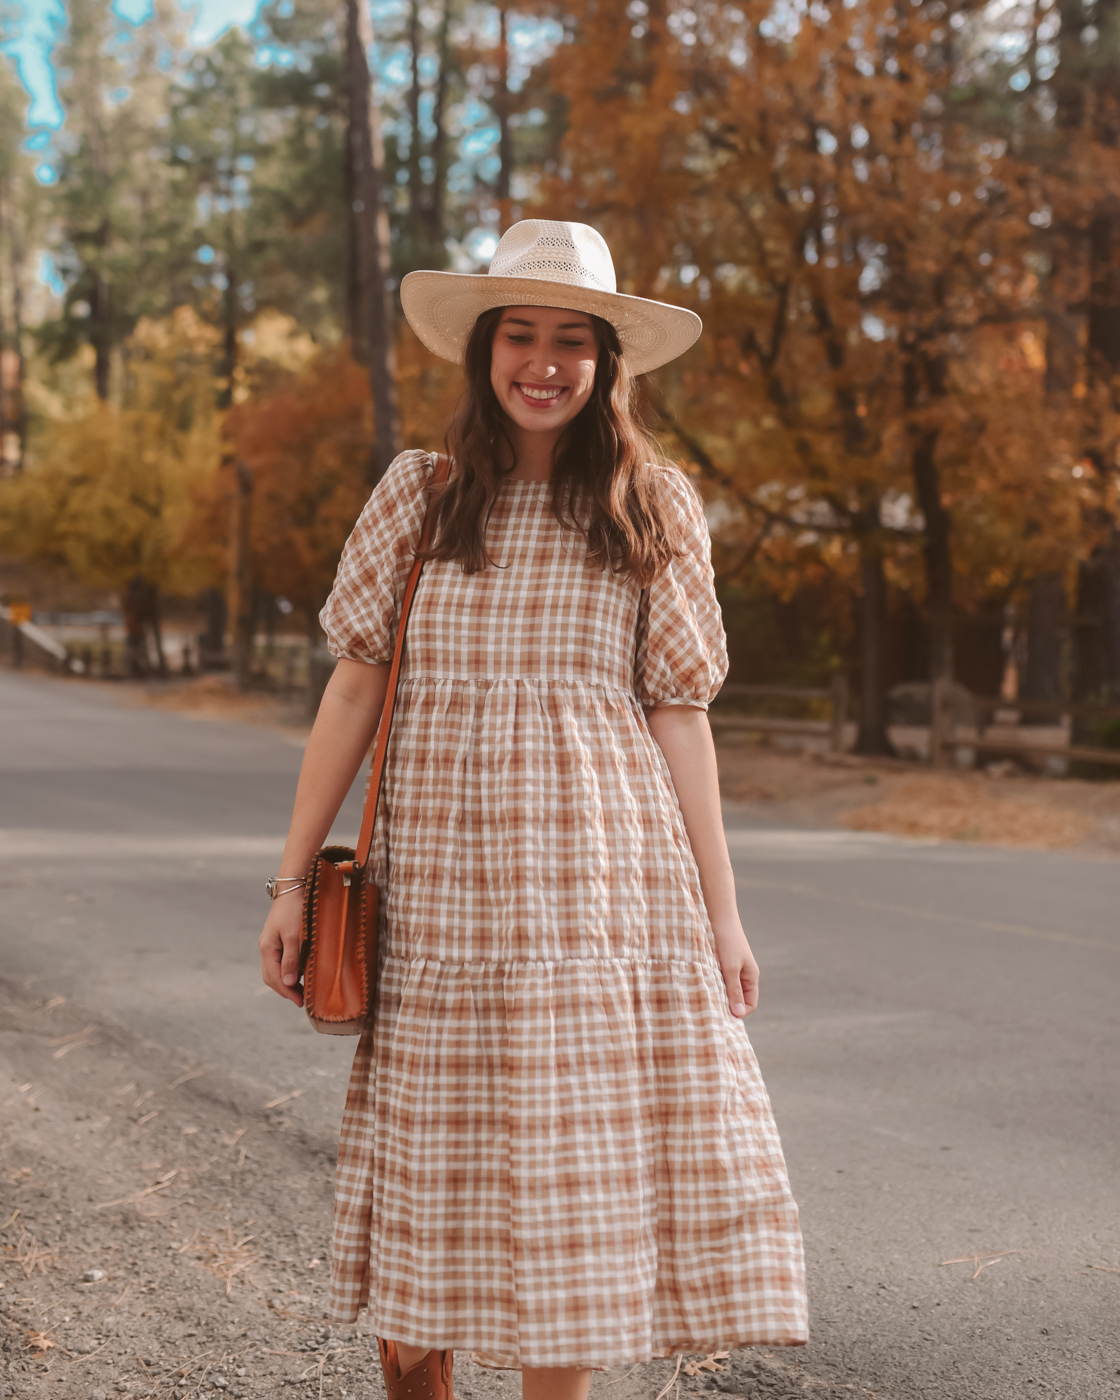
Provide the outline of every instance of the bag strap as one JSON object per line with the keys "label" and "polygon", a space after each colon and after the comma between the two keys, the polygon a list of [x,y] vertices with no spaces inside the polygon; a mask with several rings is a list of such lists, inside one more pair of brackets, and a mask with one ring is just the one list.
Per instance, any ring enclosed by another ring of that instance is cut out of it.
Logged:
{"label": "bag strap", "polygon": [[[361,869],[367,864],[372,844],[375,817],[389,740],[407,624],[413,600],[424,562],[422,558],[415,557],[403,597],[393,656],[377,734],[377,740],[371,764],[361,827],[355,857],[355,865]],[[451,461],[440,454],[429,454],[434,460],[433,481],[440,486],[446,481]],[[421,553],[428,547],[431,529],[430,503],[426,510],[418,548]]]}

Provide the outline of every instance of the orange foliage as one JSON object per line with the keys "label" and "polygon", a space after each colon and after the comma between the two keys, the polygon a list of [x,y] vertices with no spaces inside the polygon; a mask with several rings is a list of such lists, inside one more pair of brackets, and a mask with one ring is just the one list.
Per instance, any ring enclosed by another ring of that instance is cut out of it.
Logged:
{"label": "orange foliage", "polygon": [[[302,614],[313,633],[318,613],[331,588],[341,551],[369,494],[368,473],[374,429],[367,370],[343,347],[302,357],[286,372],[275,355],[257,376],[257,394],[228,412],[224,426],[224,464],[214,480],[198,493],[187,544],[194,557],[208,560],[210,576],[220,581],[227,566],[236,462],[243,462],[253,477],[250,540],[252,578],[270,592],[287,598]],[[461,387],[461,370],[430,355],[406,326],[401,330],[398,354],[398,388],[406,447],[440,449],[445,426]]]}
{"label": "orange foliage", "polygon": [[621,289],[691,305],[705,318],[706,335],[690,355],[657,376],[663,427],[707,477],[725,508],[723,576],[761,578],[785,595],[815,566],[851,583],[857,549],[886,559],[891,576],[922,591],[922,519],[915,502],[914,461],[932,440],[943,502],[953,510],[958,602],[973,601],[1083,550],[1079,486],[1070,472],[1078,424],[1041,392],[1046,346],[1038,310],[1036,171],[1008,141],[952,114],[950,64],[933,60],[944,35],[944,7],[876,1],[780,10],[768,0],[680,9],[652,0],[639,24],[625,7],[575,0],[574,41],[555,52],[549,76],[569,105],[559,173],[542,185],[541,211],[595,222],[616,251]]}
{"label": "orange foliage", "polygon": [[[272,593],[285,595],[307,617],[310,627],[330,590],[341,550],[368,495],[366,476],[372,437],[372,417],[367,376],[345,347],[314,359],[301,373],[288,377],[264,397],[231,409],[226,421],[226,435],[232,457],[245,463],[253,477],[251,541],[253,577]],[[229,493],[231,467],[223,469]]]}

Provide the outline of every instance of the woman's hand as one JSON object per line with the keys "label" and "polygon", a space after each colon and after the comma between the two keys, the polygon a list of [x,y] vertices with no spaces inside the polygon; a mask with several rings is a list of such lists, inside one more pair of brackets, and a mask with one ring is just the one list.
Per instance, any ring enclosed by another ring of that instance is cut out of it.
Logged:
{"label": "woman's hand", "polygon": [[741,1019],[757,1008],[759,972],[737,913],[735,880],[723,827],[715,749],[706,712],[695,705],[666,706],[646,708],[647,723],[666,760],[695,860],[732,1014]]}
{"label": "woman's hand", "polygon": [[737,917],[733,922],[713,927],[717,956],[725,982],[730,1010],[735,1017],[744,1018],[757,1008],[759,989],[759,969]]}
{"label": "woman's hand", "polygon": [[303,901],[303,888],[298,888],[295,893],[281,895],[274,901],[259,940],[263,979],[266,985],[299,1007],[303,1005],[302,989],[298,984]]}
{"label": "woman's hand", "polygon": [[[289,833],[279,868],[285,878],[308,870],[325,839],[376,732],[387,687],[390,665],[340,659],[327,685],[304,754]],[[298,985],[303,889],[275,898],[259,940],[264,983],[296,1006],[303,1006],[303,991]]]}

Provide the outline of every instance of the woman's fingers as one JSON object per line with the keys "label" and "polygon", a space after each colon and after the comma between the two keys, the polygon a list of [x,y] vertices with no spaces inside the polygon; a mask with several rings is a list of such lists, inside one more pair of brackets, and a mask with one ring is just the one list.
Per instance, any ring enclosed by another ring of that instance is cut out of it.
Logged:
{"label": "woman's fingers", "polygon": [[298,1005],[303,1006],[302,990],[297,986],[299,975],[300,927],[298,923],[293,927],[286,927],[283,931],[283,951],[281,963],[281,980],[284,993]]}
{"label": "woman's fingers", "polygon": [[743,1015],[749,1015],[757,1008],[759,991],[759,969],[752,956],[744,966],[740,975],[740,983],[746,1008]]}
{"label": "woman's fingers", "polygon": [[745,958],[727,963],[721,967],[727,992],[729,1008],[735,1017],[744,1018],[756,1009],[758,1001],[759,970],[749,952]]}
{"label": "woman's fingers", "polygon": [[299,1007],[303,1004],[302,990],[298,986],[300,934],[299,911],[274,910],[270,915],[259,941],[262,965],[262,978],[267,986]]}

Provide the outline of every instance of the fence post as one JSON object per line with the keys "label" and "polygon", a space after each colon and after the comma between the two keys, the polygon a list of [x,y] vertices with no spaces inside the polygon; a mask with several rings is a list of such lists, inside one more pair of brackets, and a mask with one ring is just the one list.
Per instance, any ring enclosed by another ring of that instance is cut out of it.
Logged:
{"label": "fence post", "polygon": [[835,672],[830,680],[831,723],[830,734],[830,752],[843,754],[845,745],[845,729],[848,712],[848,688],[845,676],[839,672]]}
{"label": "fence post", "polygon": [[933,681],[931,689],[931,720],[929,754],[930,763],[933,768],[945,767],[945,741],[948,736],[947,732],[949,719],[948,704],[948,685],[942,677]]}

